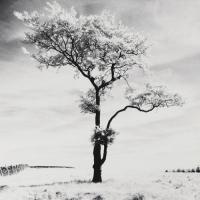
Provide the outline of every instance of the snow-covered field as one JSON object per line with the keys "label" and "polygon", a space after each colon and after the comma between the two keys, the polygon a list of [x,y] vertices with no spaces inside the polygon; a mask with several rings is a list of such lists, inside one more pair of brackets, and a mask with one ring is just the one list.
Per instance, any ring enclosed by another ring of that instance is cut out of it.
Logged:
{"label": "snow-covered field", "polygon": [[[117,179],[107,179],[101,184],[94,184],[80,176],[80,178],[76,177],[73,172],[65,169],[28,169],[16,175],[7,177],[0,177],[0,200],[55,200],[81,199],[84,200],[99,200],[103,199],[114,200],[123,200],[127,199],[134,200],[200,200],[200,192],[199,188],[200,184],[200,174],[178,173],[162,173],[158,174],[152,173],[137,173],[127,178]],[[6,185],[5,188],[1,186]]]}

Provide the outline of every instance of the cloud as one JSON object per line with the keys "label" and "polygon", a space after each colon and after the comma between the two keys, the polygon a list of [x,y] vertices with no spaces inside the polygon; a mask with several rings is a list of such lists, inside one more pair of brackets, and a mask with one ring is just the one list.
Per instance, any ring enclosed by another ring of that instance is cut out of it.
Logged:
{"label": "cloud", "polygon": [[13,13],[12,8],[13,4],[14,4],[19,0],[1,0],[0,13],[0,21],[9,21],[12,17],[12,11]]}
{"label": "cloud", "polygon": [[[200,51],[200,43],[198,38],[200,33],[200,27],[199,23],[200,19],[199,8],[200,10],[200,4],[198,0],[193,0],[189,1],[185,0],[176,1],[170,0],[165,1],[161,0],[114,0],[107,1],[105,0],[83,0],[85,1],[77,0],[70,0],[66,1],[62,0],[57,0],[61,5],[66,8],[73,6],[82,14],[99,14],[104,8],[116,13],[118,19],[122,20],[126,25],[134,27],[145,34],[153,45],[150,49],[149,54],[150,54],[149,58],[152,64],[157,64],[179,59],[196,53]],[[45,5],[45,1],[41,1],[37,0],[33,1],[29,0],[11,0],[7,1],[3,1],[1,9],[9,11],[10,12],[1,12],[0,29],[0,37],[2,41],[10,40],[22,37],[25,30],[22,23],[17,20],[13,15],[13,10],[20,11],[20,12],[25,10],[29,11],[38,10],[40,11]]]}
{"label": "cloud", "polygon": [[19,50],[21,45],[21,41],[17,39],[13,39],[15,40],[8,41],[0,40],[0,61],[6,61],[10,62],[16,60],[17,56],[19,56],[20,55]]}

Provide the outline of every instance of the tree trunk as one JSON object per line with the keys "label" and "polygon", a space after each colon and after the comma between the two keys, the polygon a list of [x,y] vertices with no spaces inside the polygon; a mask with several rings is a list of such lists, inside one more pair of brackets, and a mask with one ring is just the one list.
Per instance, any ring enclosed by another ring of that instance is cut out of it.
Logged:
{"label": "tree trunk", "polygon": [[[94,172],[93,173],[93,177],[92,182],[97,183],[102,182],[101,173],[101,145],[100,143],[96,141],[94,145],[93,153],[94,161],[93,168]],[[99,127],[100,127],[100,110],[98,110],[96,111],[95,120],[95,125]],[[99,91],[96,91],[96,105],[99,106],[100,106],[100,98]]]}
{"label": "tree trunk", "polygon": [[[97,111],[96,109],[95,118],[95,125],[100,127],[100,107]],[[96,104],[99,108],[100,106],[100,96],[98,91],[96,91]]]}
{"label": "tree trunk", "polygon": [[94,172],[93,173],[93,177],[92,182],[97,183],[102,182],[101,173],[101,143],[100,145],[97,141],[94,146],[93,154],[94,158],[94,163],[93,168]]}

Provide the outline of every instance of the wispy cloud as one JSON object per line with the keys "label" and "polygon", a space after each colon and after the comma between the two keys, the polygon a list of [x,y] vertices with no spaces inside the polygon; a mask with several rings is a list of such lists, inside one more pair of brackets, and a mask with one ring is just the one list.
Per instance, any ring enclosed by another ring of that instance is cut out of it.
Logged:
{"label": "wispy cloud", "polygon": [[[150,52],[151,56],[150,58],[153,64],[156,63],[161,63],[182,58],[196,53],[200,51],[200,43],[198,38],[200,33],[200,26],[199,24],[200,16],[199,12],[200,4],[198,0],[187,1],[187,0],[176,1],[170,0],[165,1],[159,0],[123,0],[125,1],[118,0],[102,1],[98,0],[94,1],[90,0],[86,0],[82,1],[78,0],[73,1],[71,0],[66,1],[58,0],[59,3],[64,7],[68,8],[73,6],[82,14],[96,14],[100,12],[104,9],[110,10],[116,14],[117,18],[121,20],[129,26],[133,26],[137,30],[143,32],[152,41],[153,45]],[[24,30],[25,30],[22,24],[14,17],[13,12],[15,10],[19,11],[28,10],[26,11],[40,10],[45,5],[45,1],[35,0],[36,1],[14,0],[5,1],[1,4],[0,23],[0,32],[1,40],[3,41],[14,38],[14,39],[22,37]]]}

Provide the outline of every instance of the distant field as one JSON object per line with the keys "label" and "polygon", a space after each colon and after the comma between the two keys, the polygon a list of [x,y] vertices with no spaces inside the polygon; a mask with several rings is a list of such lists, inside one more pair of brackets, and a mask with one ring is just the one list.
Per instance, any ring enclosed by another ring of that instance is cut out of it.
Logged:
{"label": "distant field", "polygon": [[100,200],[104,199],[111,200],[200,200],[200,192],[199,188],[200,184],[200,178],[199,174],[170,173],[154,174],[147,174],[143,173],[132,175],[132,177],[121,179],[110,179],[106,180],[101,184],[94,184],[89,181],[91,180],[85,180],[84,177],[90,177],[87,175],[75,175],[77,171],[74,171],[66,169],[31,169],[29,168],[13,176],[0,177],[0,200],[79,200],[77,199],[86,200]]}

